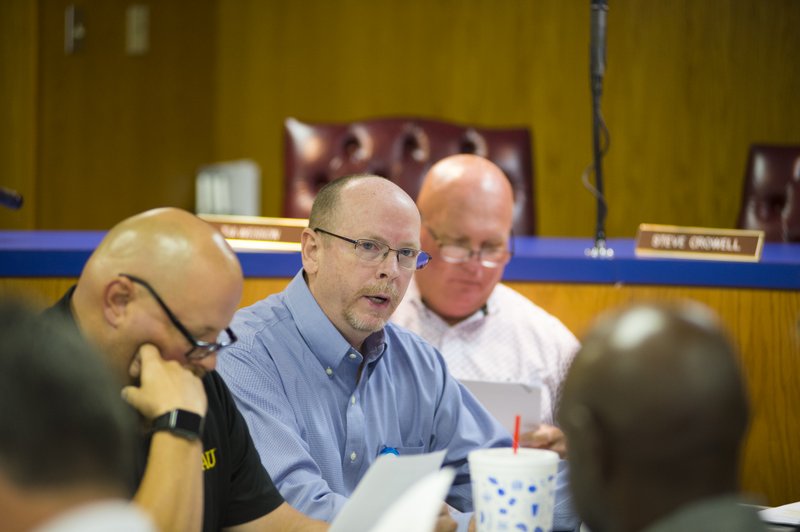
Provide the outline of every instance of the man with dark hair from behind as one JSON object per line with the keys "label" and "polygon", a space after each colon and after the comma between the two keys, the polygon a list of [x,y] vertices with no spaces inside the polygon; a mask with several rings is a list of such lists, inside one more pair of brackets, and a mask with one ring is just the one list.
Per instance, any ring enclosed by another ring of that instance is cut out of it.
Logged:
{"label": "man with dark hair from behind", "polygon": [[753,531],[765,530],[754,511],[738,503],[739,455],[748,420],[748,403],[735,352],[713,313],[695,302],[673,307],[640,303],[600,318],[587,336],[567,376],[558,415],[570,444],[571,482],[576,509],[592,532]]}
{"label": "man with dark hair from behind", "polygon": [[0,465],[0,529],[8,532],[34,530],[45,532],[111,530],[131,532],[155,530],[147,517],[129,502],[128,482],[132,465],[135,420],[132,410],[119,400],[119,386],[101,358],[76,334],[58,320],[39,317],[18,302],[0,301]]}

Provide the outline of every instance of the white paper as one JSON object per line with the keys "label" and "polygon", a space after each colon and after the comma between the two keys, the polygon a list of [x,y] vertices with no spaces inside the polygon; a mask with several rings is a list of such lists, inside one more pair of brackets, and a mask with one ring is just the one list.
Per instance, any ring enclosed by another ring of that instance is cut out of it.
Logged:
{"label": "white paper", "polygon": [[541,421],[541,386],[530,386],[518,383],[474,381],[463,380],[460,381],[509,432],[513,435],[516,415],[521,415],[521,429],[533,430]]}
{"label": "white paper", "polygon": [[[380,456],[372,465],[359,483],[346,504],[332,522],[329,532],[372,532],[373,528],[394,503],[399,502],[404,493],[430,475],[439,472],[445,454],[443,450],[432,453],[400,456],[389,454]],[[423,490],[436,490],[444,480],[442,476],[439,481],[421,484]],[[429,491],[427,496],[437,509],[441,507],[444,495],[437,501]]]}
{"label": "white paper", "polygon": [[369,532],[432,532],[435,528],[436,522],[443,506],[443,502],[449,490],[455,476],[455,468],[446,467],[438,471],[430,473],[421,479],[396,500],[383,515],[375,526],[371,528]]}
{"label": "white paper", "polygon": [[761,520],[770,523],[786,525],[800,525],[800,502],[793,503],[777,507],[761,510],[759,513]]}

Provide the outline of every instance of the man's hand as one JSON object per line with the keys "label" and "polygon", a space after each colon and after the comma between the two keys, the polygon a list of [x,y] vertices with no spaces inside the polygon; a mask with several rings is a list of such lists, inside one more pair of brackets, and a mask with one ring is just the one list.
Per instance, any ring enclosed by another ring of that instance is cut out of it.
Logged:
{"label": "man's hand", "polygon": [[565,435],[558,427],[543,424],[538,426],[536,430],[524,433],[520,435],[520,446],[525,447],[551,450],[557,452],[562,459],[565,459],[567,454],[567,445]]}
{"label": "man's hand", "polygon": [[151,419],[175,409],[182,409],[205,416],[207,409],[207,399],[202,381],[189,370],[184,368],[176,361],[163,361],[157,347],[145,343],[138,352],[141,361],[140,386],[127,386],[122,389],[122,397],[146,418]]}
{"label": "man's hand", "polygon": [[455,532],[457,529],[457,523],[453,519],[450,514],[448,506],[445,502],[441,507],[440,513],[437,519],[435,528],[435,532]]}

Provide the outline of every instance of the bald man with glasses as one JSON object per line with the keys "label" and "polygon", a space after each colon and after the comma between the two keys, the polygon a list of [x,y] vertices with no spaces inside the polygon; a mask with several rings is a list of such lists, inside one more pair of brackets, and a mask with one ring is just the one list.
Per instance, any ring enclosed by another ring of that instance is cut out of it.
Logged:
{"label": "bald man with glasses", "polygon": [[451,372],[457,379],[517,383],[542,386],[542,426],[524,435],[522,444],[558,451],[562,458],[566,453],[566,442],[562,431],[554,425],[554,412],[563,380],[579,346],[577,339],[559,320],[520,294],[500,283],[506,265],[513,254],[512,224],[513,218],[513,190],[503,171],[489,160],[475,155],[460,154],[443,159],[431,167],[423,182],[417,201],[422,217],[421,244],[433,256],[430,266],[416,274],[402,303],[392,317],[393,321],[419,334],[440,350]]}
{"label": "bald man with glasses", "polygon": [[286,503],[261,464],[245,422],[215,368],[219,352],[238,341],[229,324],[242,296],[243,278],[238,259],[217,230],[190,213],[172,208],[151,210],[127,219],[110,230],[87,262],[78,281],[48,313],[65,317],[104,355],[122,386],[122,397],[140,413],[141,429],[135,471],[130,472],[133,501],[150,514],[160,531],[219,531],[253,532],[271,530],[327,530],[327,524],[307,518]]}
{"label": "bald man with glasses", "polygon": [[[340,511],[370,466],[383,454],[409,455],[446,450],[444,464],[456,468],[457,474],[446,501],[464,513],[472,510],[472,496],[466,455],[477,448],[511,446],[511,435],[448,373],[442,357],[428,342],[388,321],[403,296],[415,271],[429,266],[430,255],[420,247],[420,215],[412,199],[394,183],[376,176],[350,176],[331,182],[319,191],[301,241],[303,267],[286,289],[237,312],[232,325],[240,338],[220,360],[219,369],[250,427],[261,458],[284,497],[298,509],[318,519],[331,520]],[[437,530],[452,530],[456,523],[465,530],[471,515],[442,513]],[[557,519],[556,530],[574,529],[574,517],[566,526]]]}

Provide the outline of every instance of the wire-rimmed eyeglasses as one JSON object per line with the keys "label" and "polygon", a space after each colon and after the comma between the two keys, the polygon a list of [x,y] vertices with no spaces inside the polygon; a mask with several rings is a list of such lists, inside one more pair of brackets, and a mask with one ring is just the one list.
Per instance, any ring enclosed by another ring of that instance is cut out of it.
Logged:
{"label": "wire-rimmed eyeglasses", "polygon": [[448,242],[438,237],[436,234],[428,225],[424,226],[436,242],[439,248],[441,257],[443,261],[454,264],[458,264],[468,262],[475,256],[477,256],[482,266],[489,268],[496,268],[505,265],[510,259],[514,252],[513,245],[514,240],[513,236],[509,239],[511,247],[510,249],[504,245],[497,245],[483,246],[477,250],[465,245]]}
{"label": "wire-rimmed eyeglasses", "polygon": [[215,342],[208,342],[195,339],[185,326],[178,319],[150,284],[141,278],[125,273],[119,273],[118,275],[125,277],[133,282],[142,286],[149,292],[163,310],[171,322],[192,346],[185,356],[188,360],[201,360],[222,349],[231,345],[237,341],[237,337],[230,328],[226,328],[224,332],[228,335],[228,340],[219,343]]}
{"label": "wire-rimmed eyeglasses", "polygon": [[427,253],[421,250],[410,248],[405,248],[395,249],[382,242],[369,239],[353,239],[336,234],[321,228],[313,228],[314,231],[332,236],[353,244],[354,250],[357,256],[366,262],[379,262],[385,259],[389,252],[395,251],[399,266],[405,269],[412,270],[418,270],[424,268],[431,261],[431,256]]}

